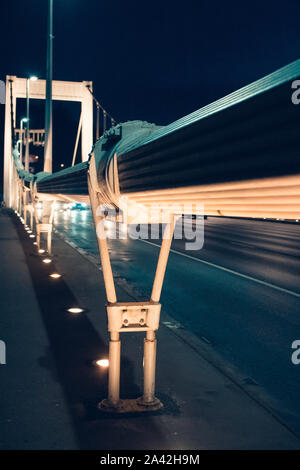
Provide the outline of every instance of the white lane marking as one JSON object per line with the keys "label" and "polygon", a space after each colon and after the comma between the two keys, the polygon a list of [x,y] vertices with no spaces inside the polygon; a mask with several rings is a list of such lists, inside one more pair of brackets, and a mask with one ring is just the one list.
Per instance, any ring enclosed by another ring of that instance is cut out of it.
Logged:
{"label": "white lane marking", "polygon": [[[295,292],[275,285],[267,282],[238,272],[211,262],[206,261],[178,251],[170,248],[170,252],[207,265],[240,277],[257,283],[276,290],[298,298],[300,298],[300,293]],[[161,246],[147,240],[141,239],[140,238],[137,240],[147,243],[156,247],[157,249]]]}
{"label": "white lane marking", "polygon": [[[300,298],[300,293],[295,292],[275,285],[265,281],[257,279],[253,277],[243,274],[222,266],[191,256],[173,249],[170,249],[170,252],[207,265],[232,274],[243,278],[274,289],[287,294],[291,295],[295,297]],[[141,239],[137,240],[147,243],[156,247],[159,248],[161,246],[147,240]]]}

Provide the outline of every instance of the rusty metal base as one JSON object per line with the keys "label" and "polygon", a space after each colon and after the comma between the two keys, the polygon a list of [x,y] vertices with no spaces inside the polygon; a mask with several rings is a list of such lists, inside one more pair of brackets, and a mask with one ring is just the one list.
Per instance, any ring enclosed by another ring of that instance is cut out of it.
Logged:
{"label": "rusty metal base", "polygon": [[156,411],[162,408],[163,404],[156,398],[150,403],[145,404],[143,401],[143,397],[136,399],[128,399],[120,400],[118,404],[116,405],[111,404],[107,399],[102,400],[97,406],[100,411],[110,413],[117,413],[119,414],[143,412]]}

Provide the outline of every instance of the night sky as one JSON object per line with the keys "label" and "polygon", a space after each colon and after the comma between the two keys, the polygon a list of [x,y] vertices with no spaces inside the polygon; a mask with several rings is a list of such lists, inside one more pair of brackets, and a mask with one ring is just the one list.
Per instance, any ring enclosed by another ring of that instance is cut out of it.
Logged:
{"label": "night sky", "polygon": [[[160,124],[166,124],[207,104],[265,75],[298,58],[300,54],[300,35],[299,30],[300,2],[296,0],[282,2],[268,1],[225,1],[187,0],[179,2],[175,0],[148,1],[54,0],[54,80],[93,80],[96,97],[118,122],[134,119],[139,119]],[[8,74],[26,77],[32,74],[45,79],[46,50],[47,0],[12,0],[0,3],[0,46],[1,52],[0,81]],[[54,153],[55,169],[61,161],[69,165],[71,161],[79,109],[62,103],[57,103],[54,110]],[[44,109],[37,103],[32,106],[32,127],[43,127]],[[0,105],[1,134],[0,139],[0,159],[2,172],[4,105]],[[24,108],[25,103],[21,103],[18,119]]]}

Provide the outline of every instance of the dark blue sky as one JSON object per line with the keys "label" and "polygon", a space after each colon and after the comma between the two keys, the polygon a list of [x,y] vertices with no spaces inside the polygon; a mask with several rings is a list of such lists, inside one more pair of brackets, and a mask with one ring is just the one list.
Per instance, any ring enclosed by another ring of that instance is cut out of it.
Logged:
{"label": "dark blue sky", "polygon": [[[189,0],[178,1],[94,0],[54,0],[54,78],[64,80],[93,80],[95,92],[98,98],[118,122],[130,119],[141,119],[162,124],[166,124],[232,91],[257,79],[298,58],[300,54],[300,36],[299,32],[300,2],[295,0],[277,1]],[[44,79],[45,71],[47,0],[13,0],[1,3],[0,34],[0,79],[4,80],[7,73],[25,77],[33,73]],[[3,123],[4,105],[0,107],[0,118]]]}

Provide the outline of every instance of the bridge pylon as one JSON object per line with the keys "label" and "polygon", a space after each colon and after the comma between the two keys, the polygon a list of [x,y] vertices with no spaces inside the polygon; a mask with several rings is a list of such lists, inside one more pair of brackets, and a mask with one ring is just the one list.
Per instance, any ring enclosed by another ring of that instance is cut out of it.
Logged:
{"label": "bridge pylon", "polygon": [[[14,76],[6,76],[6,83],[5,119],[4,142],[4,200],[7,207],[16,207],[16,188],[14,176],[14,164],[12,156],[14,145],[17,135],[21,136],[21,130],[17,129],[16,120],[17,100],[21,98],[26,99],[26,85],[27,79]],[[90,91],[92,87],[92,81],[86,81],[78,82],[53,80],[52,85],[52,96],[53,100],[77,102],[81,102],[81,112],[79,121],[79,125],[81,132],[81,161],[87,161],[93,144],[93,97]],[[29,99],[36,99],[45,100],[46,94],[46,80],[38,79],[30,84]],[[43,145],[44,141],[43,137],[44,133],[44,129],[30,130],[30,135],[32,142],[38,145]]]}

